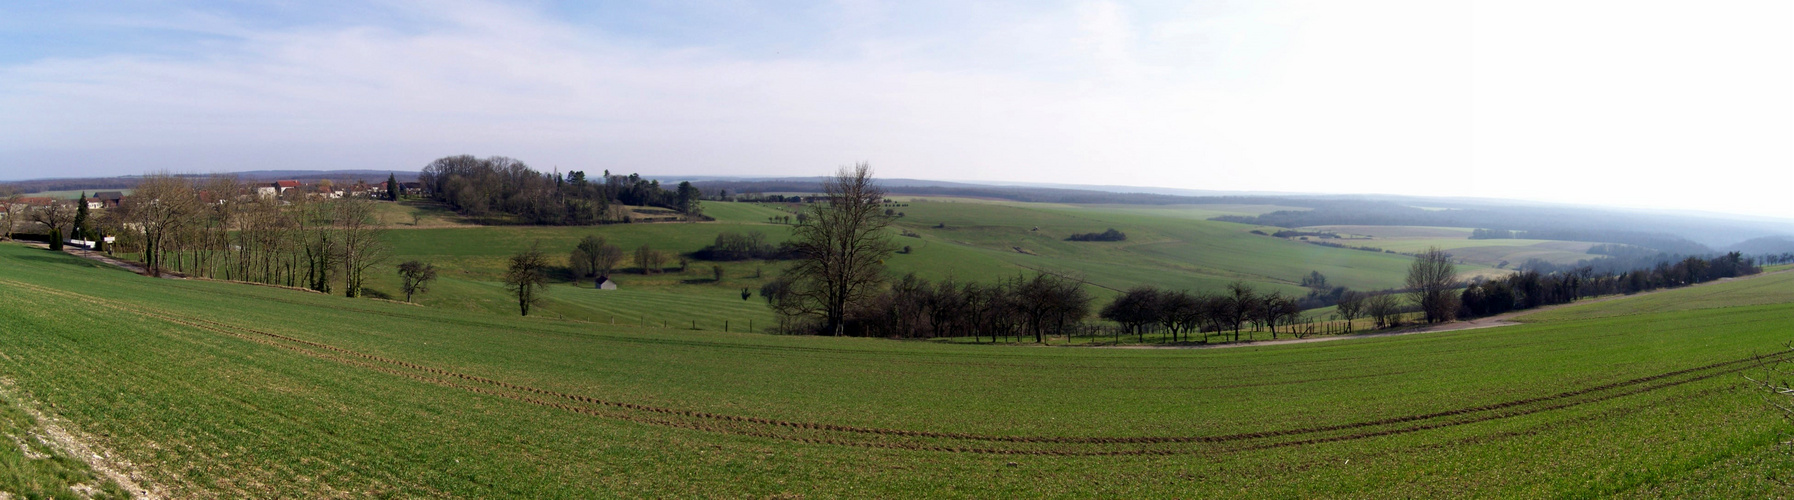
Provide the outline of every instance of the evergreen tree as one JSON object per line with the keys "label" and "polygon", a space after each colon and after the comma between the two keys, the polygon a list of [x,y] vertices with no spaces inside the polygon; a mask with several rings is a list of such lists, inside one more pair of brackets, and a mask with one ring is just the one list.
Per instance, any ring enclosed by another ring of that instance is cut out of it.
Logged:
{"label": "evergreen tree", "polygon": [[89,222],[89,211],[87,199],[84,192],[82,192],[78,201],[77,208],[77,212],[74,223],[73,236],[78,239],[86,240],[89,232],[88,226]]}
{"label": "evergreen tree", "polygon": [[389,179],[386,184],[387,196],[389,200],[398,201],[399,189],[397,184],[395,175],[389,173]]}

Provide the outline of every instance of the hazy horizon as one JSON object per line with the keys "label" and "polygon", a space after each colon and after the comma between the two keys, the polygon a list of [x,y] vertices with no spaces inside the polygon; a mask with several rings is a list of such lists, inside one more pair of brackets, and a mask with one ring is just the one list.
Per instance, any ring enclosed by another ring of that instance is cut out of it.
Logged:
{"label": "hazy horizon", "polygon": [[448,154],[508,155],[541,169],[770,177],[825,175],[840,165],[867,160],[885,177],[951,181],[1133,186],[1196,190],[1471,197],[1794,218],[1794,92],[1794,4],[1764,1],[1699,6],[1625,3],[1315,2],[1170,6],[1101,2],[990,4],[845,2],[773,7],[723,3],[586,4],[399,1],[376,4],[259,5],[224,2],[177,6],[47,1],[0,6],[0,172],[5,179],[131,175],[152,171],[415,169]]}

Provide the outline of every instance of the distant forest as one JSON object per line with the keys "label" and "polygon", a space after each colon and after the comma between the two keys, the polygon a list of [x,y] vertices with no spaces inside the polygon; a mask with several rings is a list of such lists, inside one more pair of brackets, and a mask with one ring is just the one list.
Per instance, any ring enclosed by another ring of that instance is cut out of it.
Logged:
{"label": "distant forest", "polygon": [[[1315,225],[1413,225],[1482,228],[1489,232],[1524,231],[1527,238],[1625,244],[1676,254],[1697,255],[1736,250],[1748,255],[1775,255],[1794,252],[1794,242],[1785,223],[1687,215],[1664,214],[1448,198],[1339,195],[1270,195],[1202,196],[1117,192],[1071,187],[1025,187],[915,180],[892,179],[881,182],[889,194],[968,197],[1049,203],[1159,205],[1268,205],[1308,209],[1279,211],[1256,216],[1226,216],[1217,220],[1291,228]],[[681,198],[680,189],[636,176],[587,175],[579,171],[560,176],[530,170],[512,171],[523,163],[512,159],[462,156],[439,159],[432,167],[456,167],[425,174],[428,194],[466,214],[515,214],[514,220],[539,224],[577,224],[624,221],[628,211],[612,208],[617,202],[661,207],[683,213],[681,200],[728,199],[744,194],[748,199],[769,199],[762,193],[819,194],[821,178],[707,178]],[[93,179],[48,179],[7,183],[17,192],[123,188],[136,184],[137,176]],[[388,171],[343,171],[331,172],[265,171],[238,173],[242,180],[330,178],[380,180]],[[451,185],[447,173],[463,178],[467,184]],[[472,167],[484,161],[491,167]]]}
{"label": "distant forest", "polygon": [[[930,195],[997,199],[1022,202],[1081,204],[1136,204],[1140,205],[1266,203],[1276,201],[1262,197],[1242,196],[1199,197],[1143,193],[1123,193],[1080,189],[1025,187],[988,186],[956,183],[888,182],[881,185],[889,194],[924,196]],[[711,195],[731,193],[821,193],[820,180],[766,179],[748,179],[744,180],[704,180],[705,193]]]}
{"label": "distant forest", "polygon": [[657,180],[644,179],[638,175],[612,175],[608,172],[593,180],[582,171],[573,171],[563,175],[541,173],[515,159],[497,156],[483,159],[465,155],[437,159],[418,175],[427,196],[464,215],[481,217],[499,214],[513,216],[523,223],[547,225],[582,225],[633,221],[625,206],[658,206],[691,217],[700,216],[702,192],[688,181],[671,190],[664,189]]}
{"label": "distant forest", "polygon": [[[378,182],[391,175],[405,181],[415,176],[415,172],[390,170],[334,170],[328,171],[286,170],[282,171],[265,170],[231,173],[241,182],[285,180],[296,180],[309,184],[324,180],[339,181],[353,181],[358,180]],[[144,180],[146,176],[130,175],[130,176],[83,178],[56,178],[13,181],[0,184],[0,191],[11,190],[20,193],[30,193],[52,191],[101,190],[131,189]],[[198,182],[213,178],[214,174],[174,174],[179,178],[187,178]]]}

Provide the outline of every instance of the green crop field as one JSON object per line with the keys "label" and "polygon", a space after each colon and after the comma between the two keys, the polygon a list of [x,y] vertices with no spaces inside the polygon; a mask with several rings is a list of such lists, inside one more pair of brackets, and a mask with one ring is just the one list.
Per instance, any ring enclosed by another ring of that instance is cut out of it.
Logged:
{"label": "green crop field", "polygon": [[[66,428],[170,497],[766,497],[770,496],[1353,497],[1778,497],[1794,467],[1786,442],[1789,426],[1742,378],[1794,337],[1794,302],[1593,317],[1545,318],[1523,326],[1307,344],[1208,350],[1042,348],[731,333],[491,314],[452,307],[424,307],[228,283],[147,278],[63,254],[0,244],[0,372],[12,403],[51,412]],[[1784,296],[1794,284],[1779,275],[1738,281]],[[1727,283],[1639,297],[1662,300],[1710,291]],[[468,247],[455,250],[473,260],[486,251]]]}

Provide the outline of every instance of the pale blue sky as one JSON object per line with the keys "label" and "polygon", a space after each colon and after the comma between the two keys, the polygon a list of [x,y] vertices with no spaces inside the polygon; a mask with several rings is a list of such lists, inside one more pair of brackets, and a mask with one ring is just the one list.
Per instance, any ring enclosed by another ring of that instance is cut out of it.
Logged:
{"label": "pale blue sky", "polygon": [[717,175],[817,175],[855,161],[870,161],[885,177],[1114,184],[1210,189],[1427,194],[1516,198],[1794,217],[1794,62],[1794,2],[1290,1],[1254,2],[494,2],[472,1],[298,2],[11,2],[0,4],[0,179],[129,174],[162,169],[191,172],[279,169],[414,168],[448,154],[508,155],[541,168]]}

